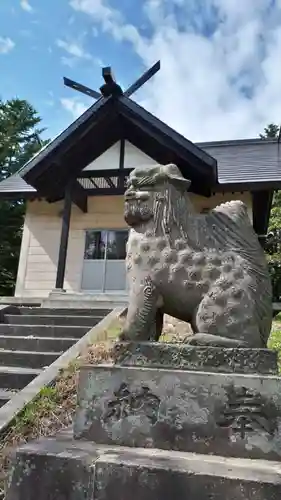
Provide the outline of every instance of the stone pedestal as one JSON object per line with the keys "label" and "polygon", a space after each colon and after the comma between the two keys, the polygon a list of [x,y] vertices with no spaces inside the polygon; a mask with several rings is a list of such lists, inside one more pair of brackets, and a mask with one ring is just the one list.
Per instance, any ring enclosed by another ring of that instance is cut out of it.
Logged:
{"label": "stone pedestal", "polygon": [[186,344],[144,342],[140,343],[133,342],[125,343],[116,343],[113,353],[114,360],[117,365],[126,366],[133,366],[153,368],[165,368],[181,370],[202,371],[208,371],[214,373],[238,373],[268,375],[278,373],[277,360],[277,353],[268,349],[263,349],[207,347],[199,347]]}
{"label": "stone pedestal", "polygon": [[281,494],[281,380],[277,375],[277,362],[275,354],[267,350],[200,348],[186,345],[140,344],[117,344],[114,351],[115,365],[84,366],[80,373],[78,391],[78,406],[74,422],[74,436],[63,434],[54,439],[42,440],[25,446],[18,450],[7,500],[125,500],[132,498],[136,500],[188,500],[194,498],[224,500],[228,498],[235,500],[278,500]]}
{"label": "stone pedestal", "polygon": [[115,444],[133,447],[140,447],[213,454],[237,457],[263,458],[275,460],[281,459],[281,380],[277,377],[267,376],[216,374],[201,372],[129,367],[89,366],[82,369],[80,378],[78,408],[74,429],[75,439],[85,439],[101,444]]}

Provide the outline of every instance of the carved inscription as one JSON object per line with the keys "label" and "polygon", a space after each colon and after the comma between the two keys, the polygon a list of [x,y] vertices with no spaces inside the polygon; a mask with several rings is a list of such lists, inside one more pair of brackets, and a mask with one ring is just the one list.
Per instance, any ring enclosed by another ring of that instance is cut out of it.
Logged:
{"label": "carved inscription", "polygon": [[275,427],[275,419],[269,419],[265,402],[259,393],[253,390],[243,387],[235,388],[237,387],[231,389],[229,394],[228,401],[216,423],[221,427],[226,428],[230,428],[242,438],[240,439],[245,439],[246,435],[253,432],[263,432],[273,435]]}
{"label": "carved inscription", "polygon": [[160,399],[154,394],[150,390],[146,385],[137,390],[131,391],[129,387],[126,383],[122,383],[118,390],[114,392],[114,397],[107,403],[107,407],[102,417],[103,421],[107,423],[110,422],[118,421],[126,417],[143,412],[153,425],[157,422]]}

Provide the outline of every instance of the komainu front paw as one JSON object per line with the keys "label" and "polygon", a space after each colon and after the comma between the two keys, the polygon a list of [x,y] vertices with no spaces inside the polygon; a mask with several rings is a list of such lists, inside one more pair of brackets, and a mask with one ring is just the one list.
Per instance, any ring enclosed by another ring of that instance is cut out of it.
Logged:
{"label": "komainu front paw", "polygon": [[194,335],[188,338],[185,343],[195,346],[202,346],[219,347],[232,348],[247,347],[247,344],[243,341],[220,336],[216,335],[200,333],[195,333]]}
{"label": "komainu front paw", "polygon": [[125,329],[123,329],[119,334],[117,337],[117,342],[125,342],[131,340],[130,336],[127,330]]}
{"label": "komainu front paw", "polygon": [[197,334],[192,334],[194,335],[189,335],[184,339],[184,343],[186,344],[193,345],[201,345],[199,340],[196,335]]}
{"label": "komainu front paw", "polygon": [[152,337],[146,330],[137,330],[137,331],[131,328],[129,329],[124,328],[120,333],[118,336],[117,341],[122,342],[142,342],[151,341],[155,340],[155,333]]}
{"label": "komainu front paw", "polygon": [[148,340],[143,338],[143,335],[141,335],[141,332],[137,332],[132,329],[128,330],[125,327],[120,333],[117,338],[117,341],[122,342],[136,342],[144,340]]}

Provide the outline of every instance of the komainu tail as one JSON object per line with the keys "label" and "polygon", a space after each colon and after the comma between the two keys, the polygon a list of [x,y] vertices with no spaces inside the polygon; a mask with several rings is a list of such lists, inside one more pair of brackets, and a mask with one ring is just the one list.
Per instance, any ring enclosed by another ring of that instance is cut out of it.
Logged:
{"label": "komainu tail", "polygon": [[251,289],[251,293],[253,300],[256,304],[256,312],[262,338],[265,344],[268,337],[272,319],[272,288],[265,255],[250,221],[246,205],[240,201],[231,201],[218,206],[209,213],[206,217],[207,224],[216,242],[217,248],[222,251],[232,251],[239,255],[245,262],[245,270],[252,276],[254,285]]}

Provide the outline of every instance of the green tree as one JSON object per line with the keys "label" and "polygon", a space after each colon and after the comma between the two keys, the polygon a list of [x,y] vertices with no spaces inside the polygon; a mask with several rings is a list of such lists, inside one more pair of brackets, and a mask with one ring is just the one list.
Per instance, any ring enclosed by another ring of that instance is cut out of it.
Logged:
{"label": "green tree", "polygon": [[260,134],[260,138],[263,139],[274,138],[278,137],[280,130],[280,126],[279,126],[275,124],[271,123],[266,127],[264,129],[264,133],[262,134]]}
{"label": "green tree", "polygon": [[281,230],[281,191],[276,191],[274,194],[270,216],[269,225],[268,231],[271,232],[275,230]]}
{"label": "green tree", "polygon": [[[40,135],[44,130],[36,127],[42,122],[36,111],[27,101],[18,99],[4,101],[0,100],[0,182],[16,172],[44,145],[45,141],[41,140]],[[0,198],[0,295],[9,295],[13,294],[16,278],[20,248],[25,209],[25,204],[23,200],[6,200]]]}
{"label": "green tree", "polygon": [[[281,191],[277,191],[274,193],[268,229],[268,235],[265,246],[268,261],[269,269],[271,275],[273,290],[273,302],[280,302],[281,298]],[[272,123],[264,128],[264,133],[259,135],[261,139],[276,138],[280,135],[280,126]]]}
{"label": "green tree", "polygon": [[[278,230],[281,230],[281,191],[276,191],[274,194],[270,218],[268,231],[270,232]],[[277,138],[280,132],[280,126],[273,123],[271,123],[264,128],[264,133],[259,135],[261,139]]]}

